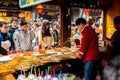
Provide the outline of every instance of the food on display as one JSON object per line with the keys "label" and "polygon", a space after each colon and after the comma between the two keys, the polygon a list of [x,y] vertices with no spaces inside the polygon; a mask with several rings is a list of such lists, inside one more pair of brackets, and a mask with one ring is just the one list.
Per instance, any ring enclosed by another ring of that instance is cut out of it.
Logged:
{"label": "food on display", "polygon": [[34,66],[35,67],[40,66],[38,65],[43,65],[41,62],[40,58],[36,57],[32,57],[30,60],[30,64]]}
{"label": "food on display", "polygon": [[57,57],[51,57],[51,62],[60,62],[61,59]]}
{"label": "food on display", "polygon": [[45,49],[39,49],[39,53],[44,54],[45,54]]}
{"label": "food on display", "polygon": [[65,59],[71,59],[69,58],[73,59],[77,58],[77,56],[72,54],[63,54],[65,55],[60,55],[58,56],[59,58],[64,60]]}
{"label": "food on display", "polygon": [[24,51],[23,56],[32,56],[33,53],[29,51],[30,52],[25,52]]}
{"label": "food on display", "polygon": [[46,54],[50,54],[55,53],[54,49],[46,49],[45,52]]}
{"label": "food on display", "polygon": [[26,70],[30,69],[31,65],[30,61],[26,60],[21,60],[23,61],[19,63],[15,68],[15,70],[20,70],[21,65],[23,69],[23,71],[28,71]]}
{"label": "food on display", "polygon": [[43,64],[51,62],[51,58],[47,57],[41,57],[41,59],[40,60],[42,64],[43,62]]}
{"label": "food on display", "polygon": [[[17,70],[19,70],[22,65],[23,70],[26,71],[29,69],[30,69],[31,65],[35,66],[36,67],[40,65],[42,65],[46,63],[53,62],[58,62],[63,59],[67,59],[72,58],[72,59],[77,58],[75,53],[73,54],[70,52],[71,53],[65,52],[65,54],[59,55],[54,55],[56,56],[46,54],[45,53],[43,57],[42,55],[40,56],[36,56],[32,55],[36,53],[33,52],[24,52],[22,56],[18,56],[14,57],[11,61],[7,62],[8,63],[4,64],[12,69]],[[46,52],[46,51],[49,52],[55,53],[51,51],[58,50],[59,52],[60,48],[55,48],[57,49],[50,49],[52,50],[49,49],[45,51],[45,50],[43,49],[38,50],[41,52]],[[64,51],[66,50],[67,51],[70,49],[66,47],[62,47],[61,50],[65,50]],[[39,54],[38,52],[37,54]],[[66,54],[67,53],[69,54]]]}
{"label": "food on display", "polygon": [[62,47],[60,48],[48,49],[44,52],[47,53],[53,53],[60,52],[69,51],[71,50],[67,47]]}
{"label": "food on display", "polygon": [[69,51],[69,48],[67,47],[62,47],[61,50],[61,51],[65,52],[63,51]]}
{"label": "food on display", "polygon": [[61,50],[61,48],[54,48],[55,53],[56,52],[60,52]]}
{"label": "food on display", "polygon": [[[63,59],[67,59],[72,58],[72,59],[76,58],[75,52],[73,55],[71,52],[68,54],[66,54],[67,53],[69,52],[66,52],[65,54],[60,55],[53,56],[51,55],[48,56],[47,54],[44,54],[44,56],[35,56],[31,54],[34,54],[34,52],[26,52],[22,54],[24,55],[22,56],[17,56],[12,59],[14,60],[12,60],[7,63],[6,62],[6,66],[8,66],[12,69],[19,70],[22,65],[23,69],[24,71],[25,69],[25,71],[29,69],[31,66],[32,65],[36,67],[40,65],[42,65],[46,63],[53,62],[58,62]],[[46,50],[46,51],[43,49],[38,50],[41,52],[47,52],[45,51],[49,52],[55,53],[51,51],[58,50],[60,50],[60,48],[55,48],[57,49],[52,50],[54,49],[49,50],[51,49]],[[61,50],[63,50],[66,51],[64,50],[68,51],[70,49],[66,47],[62,47]]]}
{"label": "food on display", "polygon": [[[75,49],[72,51],[70,50],[73,50],[67,47],[61,47],[61,48],[45,49],[47,50],[43,49],[39,49],[39,51],[33,52],[28,51],[28,52],[21,53],[21,54],[14,57],[13,58],[13,59],[4,64],[0,63],[0,74],[14,73],[16,71],[20,70],[20,68],[21,66],[23,71],[28,71],[31,67],[31,66],[35,67],[46,64],[46,63],[55,62],[60,62],[62,60],[70,59],[74,59],[78,57],[76,56],[80,53],[77,50],[79,49]],[[35,73],[35,75],[31,73],[31,74],[28,75],[26,79],[25,76],[25,75],[20,74],[17,79],[18,80],[24,80],[22,79],[27,80],[46,80],[45,78],[50,78],[48,79],[47,80],[59,80],[59,78],[58,77],[49,75],[49,74],[41,76],[39,75],[38,77]],[[60,78],[63,80],[64,80],[62,75],[62,73]],[[59,52],[59,56],[58,54]],[[71,78],[70,80],[72,80]]]}
{"label": "food on display", "polygon": [[10,61],[5,64],[7,66],[11,68],[11,69],[15,69],[16,66],[21,62],[22,58],[23,57],[17,56],[15,57]]}
{"label": "food on display", "polygon": [[11,79],[12,80],[16,80],[14,76],[11,74],[5,74],[7,75],[0,76],[0,80],[10,80]]}
{"label": "food on display", "polygon": [[6,66],[8,66],[13,69],[18,70],[20,70],[21,65],[23,70],[24,71],[28,71],[26,70],[30,69],[31,65],[36,66],[34,67],[41,65],[41,63],[40,59],[34,56],[18,56],[16,57],[12,60],[10,62],[6,63]]}
{"label": "food on display", "polygon": [[15,72],[15,70],[11,68],[10,67],[5,65],[1,63],[0,64],[0,74],[7,74]]}

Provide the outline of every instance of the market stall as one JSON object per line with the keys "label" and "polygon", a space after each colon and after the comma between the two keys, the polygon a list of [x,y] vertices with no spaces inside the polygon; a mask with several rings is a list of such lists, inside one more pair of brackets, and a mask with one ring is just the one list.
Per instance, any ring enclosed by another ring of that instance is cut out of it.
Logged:
{"label": "market stall", "polygon": [[[19,78],[20,75],[24,75],[25,78],[29,78],[26,80],[29,80],[31,73],[32,75],[34,74],[35,79],[36,77],[40,77],[40,75],[45,77],[46,75],[50,75],[52,77],[57,77],[58,79],[58,75],[61,75],[61,79],[62,78],[68,75],[70,78],[70,75],[72,76],[71,78],[75,78],[75,76],[76,75],[68,74],[64,74],[64,72],[69,72],[73,70],[69,70],[71,65],[68,63],[71,62],[73,60],[77,59],[77,57],[79,49],[77,48],[71,48],[63,47],[61,48],[56,48],[47,50],[41,49],[38,51],[32,52],[28,52],[20,53],[16,52],[16,54],[14,51],[14,54],[10,54],[6,56],[3,57],[9,57],[5,60],[3,59],[0,61],[5,62],[0,64],[1,68],[0,69],[0,75],[4,78],[7,76],[5,75],[10,75],[14,78],[16,79]],[[10,78],[5,79],[7,80]],[[22,79],[17,79],[20,80]],[[72,80],[74,79],[70,79]]]}

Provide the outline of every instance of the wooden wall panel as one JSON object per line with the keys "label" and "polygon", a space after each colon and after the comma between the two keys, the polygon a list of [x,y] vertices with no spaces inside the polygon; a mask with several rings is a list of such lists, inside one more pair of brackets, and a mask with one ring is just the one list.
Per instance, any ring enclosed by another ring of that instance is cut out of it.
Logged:
{"label": "wooden wall panel", "polygon": [[109,38],[111,38],[112,34],[114,33],[115,29],[113,26],[113,18],[116,16],[120,16],[120,8],[119,10],[120,6],[120,0],[113,0],[112,3],[113,3],[112,6],[107,9],[106,18],[107,22],[106,20],[106,36]]}

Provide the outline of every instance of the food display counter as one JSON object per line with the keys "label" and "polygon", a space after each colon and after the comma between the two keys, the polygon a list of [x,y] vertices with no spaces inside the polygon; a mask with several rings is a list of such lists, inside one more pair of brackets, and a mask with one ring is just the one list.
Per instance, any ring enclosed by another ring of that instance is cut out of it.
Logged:
{"label": "food display counter", "polygon": [[[7,75],[11,75],[12,74],[15,79],[16,80],[19,76],[17,75],[24,74],[25,77],[29,77],[30,74],[33,74],[37,76],[40,76],[40,74],[45,75],[46,73],[46,69],[47,69],[49,74],[50,74],[50,72],[54,74],[52,74],[54,77],[55,73],[55,72],[60,74],[62,74],[58,72],[60,71],[65,72],[63,71],[68,69],[66,68],[71,66],[68,62],[72,60],[77,59],[77,56],[79,52],[79,49],[77,48],[71,48],[63,47],[61,48],[57,48],[45,50],[41,49],[39,51],[31,52],[26,52],[18,54],[18,52],[15,56],[15,54],[13,55],[12,53],[12,56],[10,55],[2,57],[3,59],[7,57],[9,58],[5,59],[5,61],[1,60],[0,67],[1,65],[0,70],[0,75],[4,77]],[[55,67],[55,71],[53,70]],[[49,68],[51,69],[48,70],[48,68]],[[69,75],[68,72],[67,75]],[[43,71],[42,73],[40,72]],[[22,79],[17,79],[20,80]],[[5,80],[7,80],[6,78]],[[14,80],[13,78],[12,80]],[[27,80],[29,80],[28,78]],[[2,63],[3,62],[5,63]]]}

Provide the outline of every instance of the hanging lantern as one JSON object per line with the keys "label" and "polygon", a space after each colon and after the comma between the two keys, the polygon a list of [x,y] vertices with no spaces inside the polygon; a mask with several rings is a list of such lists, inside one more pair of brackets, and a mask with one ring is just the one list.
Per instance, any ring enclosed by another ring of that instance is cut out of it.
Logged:
{"label": "hanging lantern", "polygon": [[84,9],[84,13],[86,14],[87,17],[89,15],[90,9]]}
{"label": "hanging lantern", "polygon": [[36,9],[39,15],[40,13],[41,15],[43,8],[43,6],[42,5],[38,5],[36,8]]}

